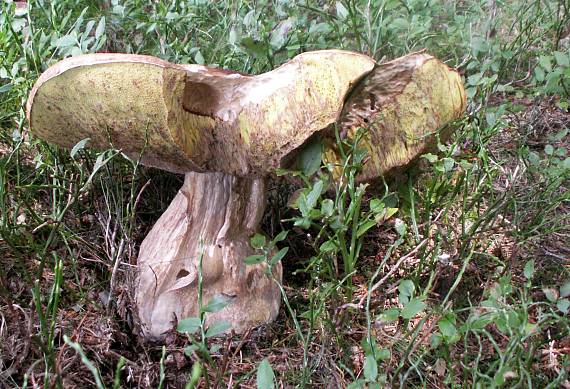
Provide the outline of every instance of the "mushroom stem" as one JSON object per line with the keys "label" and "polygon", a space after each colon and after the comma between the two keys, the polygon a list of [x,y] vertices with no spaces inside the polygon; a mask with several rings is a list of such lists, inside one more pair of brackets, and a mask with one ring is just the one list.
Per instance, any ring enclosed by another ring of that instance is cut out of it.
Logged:
{"label": "mushroom stem", "polygon": [[[138,311],[145,335],[157,338],[173,327],[175,320],[199,316],[198,295],[198,267],[201,256],[203,281],[202,300],[205,304],[215,296],[221,295],[232,302],[220,311],[207,314],[207,324],[223,320],[228,321],[236,332],[241,332],[254,325],[273,320],[277,315],[280,303],[279,287],[266,273],[266,264],[245,265],[244,259],[254,253],[249,242],[251,236],[257,232],[265,207],[265,183],[263,179],[243,178],[223,173],[187,173],[182,187],[166,211],[159,219],[141,245],[138,261],[139,281],[136,292]],[[274,274],[280,281],[282,272],[280,263],[274,269]]]}

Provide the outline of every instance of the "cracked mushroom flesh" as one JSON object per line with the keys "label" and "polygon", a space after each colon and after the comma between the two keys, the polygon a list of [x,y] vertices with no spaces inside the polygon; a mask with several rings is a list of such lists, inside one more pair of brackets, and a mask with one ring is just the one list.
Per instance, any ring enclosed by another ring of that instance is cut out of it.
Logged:
{"label": "cracked mushroom flesh", "polygon": [[[248,239],[258,231],[265,204],[265,176],[289,163],[297,150],[314,134],[330,135],[335,124],[350,137],[364,122],[369,129],[364,139],[371,156],[361,175],[362,180],[372,179],[394,168],[404,166],[434,143],[437,134],[445,139],[449,131],[437,132],[445,124],[459,117],[465,109],[465,94],[458,74],[428,54],[412,54],[380,65],[367,56],[339,50],[325,50],[301,54],[273,71],[253,76],[195,65],[172,64],[152,57],[120,54],[93,54],[70,58],[57,63],[42,74],[30,94],[27,113],[33,131],[39,137],[67,148],[88,137],[93,147],[106,148],[111,144],[133,158],[142,154],[142,163],[186,175],[183,187],[141,244],[138,259],[137,307],[144,335],[159,339],[177,320],[198,315],[198,258],[202,256],[203,302],[221,294],[231,303],[223,309],[207,315],[207,324],[224,319],[238,332],[275,318],[280,304],[279,288],[265,272],[265,264],[245,265],[243,259],[253,253]],[[339,159],[334,143],[328,142],[323,159],[333,162]],[[274,269],[275,278],[281,280],[281,267],[279,263]]]}

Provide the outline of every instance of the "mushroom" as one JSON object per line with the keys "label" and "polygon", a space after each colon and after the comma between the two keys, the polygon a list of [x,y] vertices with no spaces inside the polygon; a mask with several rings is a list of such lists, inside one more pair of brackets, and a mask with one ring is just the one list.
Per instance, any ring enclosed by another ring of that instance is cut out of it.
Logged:
{"label": "mushroom", "polygon": [[[336,124],[349,136],[365,122],[371,126],[365,141],[372,157],[365,166],[361,179],[369,180],[393,168],[405,165],[430,145],[438,128],[461,115],[465,107],[465,94],[458,74],[428,54],[412,54],[384,64],[377,64],[365,55],[339,50],[325,50],[301,54],[273,71],[253,76],[195,65],[177,65],[148,56],[117,54],[92,54],[65,59],[45,71],[36,82],[28,100],[27,116],[34,133],[41,138],[68,148],[88,137],[94,147],[104,148],[111,144],[133,158],[142,153],[142,163],[172,172],[185,174],[184,184],[170,205],[141,244],[138,259],[137,309],[145,337],[159,338],[172,327],[175,320],[198,315],[197,263],[202,260],[203,302],[221,295],[232,301],[228,306],[207,316],[207,324],[225,319],[236,332],[275,319],[280,305],[280,289],[266,273],[265,263],[245,266],[244,258],[254,253],[248,239],[258,231],[265,205],[265,176],[279,168],[288,167],[296,153],[314,134],[330,134]],[[334,162],[338,157],[332,142],[324,152],[324,159]],[[281,263],[274,267],[274,275],[281,280]]]}

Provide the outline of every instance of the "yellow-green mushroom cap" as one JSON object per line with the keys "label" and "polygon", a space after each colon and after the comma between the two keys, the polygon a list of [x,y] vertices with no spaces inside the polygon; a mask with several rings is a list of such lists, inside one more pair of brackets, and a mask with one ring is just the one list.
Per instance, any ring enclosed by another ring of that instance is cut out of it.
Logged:
{"label": "yellow-green mushroom cap", "polygon": [[242,175],[264,175],[280,167],[289,156],[313,134],[338,121],[349,91],[374,68],[375,62],[367,56],[341,50],[323,50],[299,55],[275,70],[256,77],[194,65],[178,65],[147,56],[119,54],[92,54],[70,58],[59,62],[42,74],[29,95],[27,113],[33,132],[39,137],[69,149],[81,140],[90,137],[90,145],[99,148],[114,147],[135,158],[142,154],[142,163],[175,172],[201,172],[216,171]]}

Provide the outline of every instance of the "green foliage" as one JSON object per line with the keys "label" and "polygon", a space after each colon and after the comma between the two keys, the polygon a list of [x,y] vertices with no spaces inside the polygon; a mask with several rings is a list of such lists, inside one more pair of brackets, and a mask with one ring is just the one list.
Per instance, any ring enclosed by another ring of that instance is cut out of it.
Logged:
{"label": "green foliage", "polygon": [[[104,308],[113,320],[117,300],[113,268],[131,260],[140,231],[135,227],[159,212],[137,212],[138,195],[145,186],[138,161],[121,159],[119,150],[93,151],[85,138],[68,153],[36,139],[27,129],[24,107],[30,89],[40,73],[63,57],[100,51],[146,54],[181,63],[196,63],[252,73],[268,71],[303,51],[339,47],[364,52],[382,61],[424,48],[461,72],[469,100],[469,115],[457,124],[454,140],[424,155],[418,169],[423,175],[412,173],[375,187],[354,180],[366,157],[359,134],[352,142],[336,137],[343,156],[340,166],[321,166],[322,140],[316,137],[304,147],[295,171],[281,171],[303,183],[280,225],[284,230],[273,239],[258,234],[250,242],[259,252],[245,259],[247,264],[266,263],[270,275],[281,260],[288,267],[283,284],[279,284],[287,316],[268,341],[267,348],[277,359],[286,348],[302,348],[302,360],[287,371],[275,370],[255,352],[242,351],[252,361],[246,373],[232,375],[238,382],[257,379],[259,388],[279,385],[328,386],[332,375],[351,382],[350,387],[452,386],[497,387],[558,387],[568,379],[569,356],[552,352],[557,364],[550,367],[541,356],[569,336],[570,284],[568,270],[544,242],[556,242],[568,236],[569,169],[567,119],[544,125],[518,114],[541,109],[537,117],[549,117],[538,103],[549,95],[548,108],[568,111],[570,55],[565,36],[570,17],[568,1],[446,2],[433,0],[337,1],[152,1],[134,0],[101,2],[33,0],[21,8],[11,1],[0,2],[0,246],[7,265],[0,266],[0,295],[24,307],[33,305],[37,321],[30,334],[35,351],[22,377],[2,378],[2,386],[25,386],[33,373],[39,386],[64,387],[58,354],[65,343],[75,350],[96,385],[121,386],[121,363],[105,364],[69,337],[57,322],[68,307],[98,307],[81,281],[85,264],[80,255],[87,248],[102,257],[93,265],[105,290],[110,290],[109,302]],[[215,338],[228,328],[225,322],[206,324],[206,316],[223,308],[229,301],[217,297],[202,304],[198,316],[179,320],[178,329],[190,342],[184,351],[193,362],[187,386],[220,385],[227,377]],[[169,385],[167,356],[173,349],[154,349],[155,387]],[[86,227],[76,220],[93,214],[102,215],[101,224],[111,226],[105,242],[86,240],[97,226]],[[519,256],[506,257],[490,247],[492,238],[502,232],[514,240]],[[15,296],[3,280],[21,279],[31,292]],[[144,193],[161,204],[163,193]]]}

